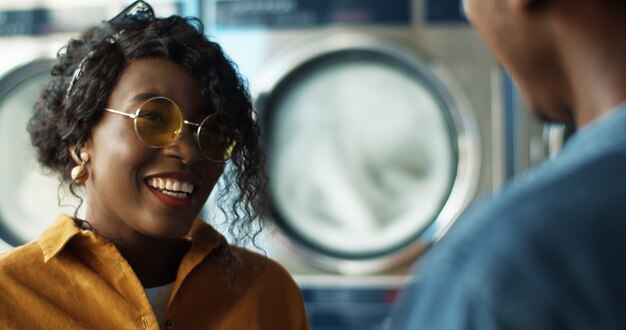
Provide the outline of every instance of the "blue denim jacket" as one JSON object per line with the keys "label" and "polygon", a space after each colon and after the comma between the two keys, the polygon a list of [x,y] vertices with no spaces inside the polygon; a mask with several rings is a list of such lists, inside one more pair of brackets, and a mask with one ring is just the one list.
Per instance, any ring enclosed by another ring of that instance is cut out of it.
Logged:
{"label": "blue denim jacket", "polygon": [[574,135],[555,158],[540,165],[521,178],[508,184],[496,195],[476,203],[466,210],[446,236],[427,253],[415,267],[414,279],[404,291],[396,308],[392,324],[394,329],[626,329],[626,103],[616,111],[592,123]]}

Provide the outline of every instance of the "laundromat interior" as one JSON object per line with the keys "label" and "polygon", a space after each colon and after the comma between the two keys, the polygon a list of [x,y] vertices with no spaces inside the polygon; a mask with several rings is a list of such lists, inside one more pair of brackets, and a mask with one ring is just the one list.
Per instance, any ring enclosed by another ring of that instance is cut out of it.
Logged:
{"label": "laundromat interior", "polygon": [[[316,330],[385,329],[393,304],[422,254],[442,237],[469,203],[485,194],[496,193],[500,186],[532,165],[550,157],[561,146],[564,128],[543,125],[527,114],[518,91],[466,20],[460,0],[149,0],[158,17],[174,14],[199,17],[204,23],[207,36],[218,42],[248,82],[267,155],[267,169],[272,206],[256,245],[247,246],[276,260],[289,271],[302,290],[311,327]],[[110,0],[1,0],[0,5],[0,171],[0,253],[37,238],[60,211],[73,214],[76,204],[59,185],[58,178],[41,171],[25,128],[37,96],[47,80],[56,53],[67,40],[85,28],[112,17],[132,1]],[[200,215],[228,236],[224,222],[213,215],[211,197]]]}

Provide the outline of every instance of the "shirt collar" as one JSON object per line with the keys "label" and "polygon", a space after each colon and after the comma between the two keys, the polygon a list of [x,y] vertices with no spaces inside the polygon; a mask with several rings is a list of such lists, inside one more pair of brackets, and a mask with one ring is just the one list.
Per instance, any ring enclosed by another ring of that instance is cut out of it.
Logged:
{"label": "shirt collar", "polygon": [[[67,244],[72,238],[78,235],[95,237],[94,233],[88,230],[81,230],[73,219],[65,214],[60,214],[55,220],[53,225],[44,231],[40,237],[39,242],[44,254],[44,261],[47,262],[58,254]],[[221,244],[226,244],[225,238],[209,225],[200,219],[196,219],[190,231],[185,237],[192,241],[192,250],[197,249],[201,250],[204,257]]]}
{"label": "shirt collar", "polygon": [[611,149],[626,148],[626,102],[617,107],[607,115],[594,121],[579,131],[570,138],[564,146],[561,153],[561,157],[574,157],[578,158],[587,157],[596,153],[601,153]]}
{"label": "shirt collar", "polygon": [[53,225],[44,231],[40,237],[39,242],[44,254],[44,261],[47,262],[61,251],[65,246],[69,240],[80,232],[80,230],[72,218],[65,214],[60,214],[56,219]]}

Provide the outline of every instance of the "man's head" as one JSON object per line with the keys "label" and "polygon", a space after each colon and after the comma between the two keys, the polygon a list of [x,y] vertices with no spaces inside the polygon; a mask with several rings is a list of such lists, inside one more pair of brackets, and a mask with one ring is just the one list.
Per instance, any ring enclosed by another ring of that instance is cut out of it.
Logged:
{"label": "man's head", "polygon": [[578,124],[592,115],[580,115],[579,111],[592,111],[588,108],[605,106],[584,98],[583,95],[591,92],[584,80],[603,77],[607,75],[599,72],[597,62],[605,62],[607,58],[597,52],[605,47],[609,48],[617,45],[600,44],[602,37],[608,33],[623,33],[624,29],[612,31],[603,25],[604,21],[616,20],[621,14],[613,13],[617,11],[626,12],[625,1],[619,0],[464,0],[464,6],[470,20],[494,55],[511,75],[534,114],[545,120],[572,123],[575,119]]}

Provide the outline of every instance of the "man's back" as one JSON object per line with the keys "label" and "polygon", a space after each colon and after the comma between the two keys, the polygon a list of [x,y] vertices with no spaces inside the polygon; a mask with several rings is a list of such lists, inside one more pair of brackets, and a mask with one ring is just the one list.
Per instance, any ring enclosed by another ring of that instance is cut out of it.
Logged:
{"label": "man's back", "polygon": [[[504,328],[533,329],[624,329],[626,322],[626,103],[610,117],[597,121],[574,136],[555,159],[545,163],[505,188],[493,198],[473,205],[434,250],[417,266],[416,281],[404,294],[394,324],[397,329],[500,329]],[[426,273],[419,272],[424,266]]]}
{"label": "man's back", "polygon": [[574,124],[579,130],[556,159],[535,169],[525,177],[506,187],[492,199],[473,206],[459,218],[447,236],[428,253],[416,268],[416,282],[405,293],[394,322],[397,329],[490,329],[499,328],[534,329],[572,328],[587,329],[626,329],[626,37],[626,1],[616,0],[464,0],[463,4],[471,22],[495,56],[515,81],[532,113],[545,120]]}

